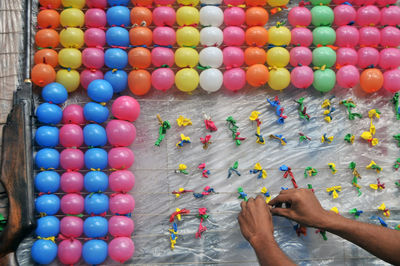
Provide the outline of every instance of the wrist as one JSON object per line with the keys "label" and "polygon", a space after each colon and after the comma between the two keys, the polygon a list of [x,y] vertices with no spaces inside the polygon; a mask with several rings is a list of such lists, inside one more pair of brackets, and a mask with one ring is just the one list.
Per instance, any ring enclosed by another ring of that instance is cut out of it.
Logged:
{"label": "wrist", "polygon": [[249,242],[254,249],[256,250],[260,247],[264,247],[269,244],[271,243],[275,243],[275,239],[274,238],[273,233],[269,234],[259,234],[254,236],[249,239]]}
{"label": "wrist", "polygon": [[341,216],[337,214],[332,211],[324,210],[324,214],[323,212],[321,219],[322,217],[320,224],[316,227],[323,230],[329,230],[332,226],[332,224],[335,224],[338,217],[339,219],[340,217]]}

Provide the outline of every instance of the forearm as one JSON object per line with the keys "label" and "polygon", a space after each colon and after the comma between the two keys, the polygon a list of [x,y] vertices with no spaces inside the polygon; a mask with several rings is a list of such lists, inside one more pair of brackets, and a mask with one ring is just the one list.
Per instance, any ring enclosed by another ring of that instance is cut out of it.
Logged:
{"label": "forearm", "polygon": [[254,239],[250,241],[250,242],[254,249],[256,253],[258,259],[261,266],[267,266],[272,265],[270,266],[282,265],[286,266],[295,265],[285,254],[279,247],[275,240],[273,238],[269,239],[263,238],[258,239]]}

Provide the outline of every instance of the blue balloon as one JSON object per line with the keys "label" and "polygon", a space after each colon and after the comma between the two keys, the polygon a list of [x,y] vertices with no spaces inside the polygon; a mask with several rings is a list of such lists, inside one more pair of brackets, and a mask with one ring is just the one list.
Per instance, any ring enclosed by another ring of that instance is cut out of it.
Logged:
{"label": "blue balloon", "polygon": [[35,186],[38,191],[44,193],[53,193],[57,192],[60,186],[60,176],[57,172],[53,171],[43,171],[36,175],[35,180]]}
{"label": "blue balloon", "polygon": [[60,107],[54,104],[46,103],[42,103],[37,107],[36,111],[36,115],[39,122],[46,124],[59,124],[62,118],[62,111]]}
{"label": "blue balloon", "polygon": [[46,216],[37,220],[37,227],[35,232],[37,236],[44,238],[50,237],[53,236],[58,236],[60,229],[60,223],[59,219],[54,216]]}
{"label": "blue balloon", "polygon": [[106,80],[112,85],[114,93],[118,93],[123,91],[127,88],[128,84],[128,75],[125,71],[121,70],[114,71],[110,70],[111,71],[106,72],[104,76],[105,81]]}
{"label": "blue balloon", "polygon": [[38,168],[42,169],[42,168],[47,170],[50,169],[57,169],[59,165],[60,156],[58,151],[56,149],[50,148],[43,148],[36,153],[35,159],[35,163]]}
{"label": "blue balloon", "polygon": [[44,213],[48,215],[54,215],[59,211],[60,205],[60,201],[59,197],[53,194],[44,194],[46,195],[42,195],[35,199],[35,207],[37,212],[40,213]]}
{"label": "blue balloon", "polygon": [[85,165],[87,169],[93,169],[98,170],[98,169],[102,170],[106,168],[108,164],[108,156],[107,152],[103,149],[97,148],[91,148],[86,151],[84,157]]}
{"label": "blue balloon", "polygon": [[31,254],[33,259],[36,263],[43,264],[49,264],[56,258],[58,249],[56,244],[52,241],[50,240],[38,239],[40,240],[36,240],[32,246],[31,250]]}
{"label": "blue balloon", "polygon": [[109,6],[127,6],[129,2],[129,0],[107,0]]}
{"label": "blue balloon", "polygon": [[109,46],[113,47],[117,46],[122,47],[129,47],[130,43],[129,34],[128,30],[125,29],[121,27],[110,27],[106,32],[106,41]]}
{"label": "blue balloon", "polygon": [[128,63],[128,57],[127,53],[123,50],[119,48],[111,48],[106,50],[104,57],[106,66],[112,69],[122,69],[126,67]]}
{"label": "blue balloon", "polygon": [[41,126],[36,130],[35,135],[35,140],[38,145],[44,147],[54,147],[58,145],[59,143],[59,131],[57,127],[49,126]]}
{"label": "blue balloon", "polygon": [[107,102],[112,99],[113,93],[113,89],[111,85],[108,81],[100,79],[92,81],[88,86],[87,91],[89,97],[94,101],[102,103],[103,102]]}
{"label": "blue balloon", "polygon": [[107,244],[104,240],[98,240],[94,239],[96,240],[90,240],[84,243],[82,249],[82,254],[83,258],[87,264],[93,265],[100,264],[104,262],[108,255],[108,249]]}
{"label": "blue balloon", "polygon": [[107,138],[106,131],[102,126],[95,124],[87,124],[83,129],[83,131],[84,141],[87,146],[98,147],[105,146],[107,142]]}
{"label": "blue balloon", "polygon": [[45,101],[50,103],[59,104],[63,103],[67,100],[68,96],[68,93],[66,89],[62,84],[55,82],[54,82],[45,86],[42,90],[42,97]]}
{"label": "blue balloon", "polygon": [[88,121],[92,121],[98,123],[103,123],[108,120],[109,112],[108,108],[98,103],[90,102],[84,106],[83,110],[85,119]]}
{"label": "blue balloon", "polygon": [[98,171],[89,171],[84,177],[84,183],[85,189],[89,192],[103,192],[107,190],[108,184],[108,177],[104,172]]}
{"label": "blue balloon", "polygon": [[98,215],[102,214],[108,211],[109,205],[109,201],[108,196],[102,193],[92,193],[94,194],[90,194],[85,197],[85,202],[84,202],[86,214],[87,213],[91,215],[93,214]]}
{"label": "blue balloon", "polygon": [[108,222],[106,218],[98,216],[92,216],[94,217],[89,217],[84,221],[83,230],[86,236],[90,238],[95,238],[104,237],[107,235],[108,231]]}
{"label": "blue balloon", "polygon": [[130,18],[130,10],[126,6],[122,6],[118,5],[119,6],[114,6],[108,9],[106,13],[107,23],[111,26],[120,26],[125,27],[130,26],[131,23]]}

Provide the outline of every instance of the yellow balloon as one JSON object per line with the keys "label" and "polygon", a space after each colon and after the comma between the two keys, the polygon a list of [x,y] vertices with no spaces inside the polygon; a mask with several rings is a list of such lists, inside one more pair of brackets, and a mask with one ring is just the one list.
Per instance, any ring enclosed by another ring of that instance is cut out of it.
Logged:
{"label": "yellow balloon", "polygon": [[185,68],[178,71],[175,76],[175,82],[176,86],[180,91],[187,92],[191,92],[196,89],[199,83],[199,75],[197,71],[191,68]]}
{"label": "yellow balloon", "polygon": [[282,90],[289,86],[290,82],[290,72],[285,68],[272,68],[269,73],[269,77],[268,84],[273,90]]}
{"label": "yellow balloon", "polygon": [[280,67],[284,67],[287,66],[290,60],[290,55],[288,50],[284,48],[280,47],[274,47],[270,49],[269,49],[267,53],[267,64],[270,66]]}
{"label": "yellow balloon", "polygon": [[176,33],[177,44],[182,47],[194,47],[198,45],[200,40],[200,34],[199,32],[196,28],[188,26],[186,26],[177,30]]}
{"label": "yellow balloon", "polygon": [[82,63],[82,56],[81,52],[77,49],[71,48],[64,48],[59,51],[58,57],[58,61],[61,67],[67,68],[76,69],[80,67]]}
{"label": "yellow balloon", "polygon": [[267,3],[272,7],[286,6],[289,2],[289,0],[267,0]]}
{"label": "yellow balloon", "polygon": [[285,45],[289,45],[291,40],[291,33],[289,29],[287,27],[283,26],[279,26],[279,27],[274,26],[270,28],[268,32],[269,40],[268,40],[270,44],[276,45],[279,46]]}
{"label": "yellow balloon", "polygon": [[60,31],[60,42],[63,47],[70,48],[77,48],[77,49],[81,48],[84,44],[84,33],[81,29],[77,28],[69,27]]}
{"label": "yellow balloon", "polygon": [[198,53],[195,49],[191,48],[184,47],[182,48],[178,48],[175,52],[175,63],[178,67],[182,68],[189,67],[193,68],[194,67],[198,64],[199,59],[199,55]]}
{"label": "yellow balloon", "polygon": [[65,7],[82,9],[85,5],[86,0],[62,0],[62,5]]}
{"label": "yellow balloon", "polygon": [[64,86],[68,92],[72,92],[76,90],[79,87],[80,83],[80,77],[79,72],[75,70],[71,70],[69,71],[65,69],[62,69],[58,71],[56,75],[56,81]]}
{"label": "yellow balloon", "polygon": [[84,14],[80,9],[74,8],[67,8],[69,9],[64,9],[60,14],[60,24],[64,27],[82,27],[84,24]]}
{"label": "yellow balloon", "polygon": [[195,25],[199,24],[200,18],[199,10],[194,7],[190,6],[183,6],[178,9],[176,13],[176,20],[178,25],[181,26]]}
{"label": "yellow balloon", "polygon": [[177,0],[177,3],[181,5],[188,6],[197,6],[199,2],[199,0]]}

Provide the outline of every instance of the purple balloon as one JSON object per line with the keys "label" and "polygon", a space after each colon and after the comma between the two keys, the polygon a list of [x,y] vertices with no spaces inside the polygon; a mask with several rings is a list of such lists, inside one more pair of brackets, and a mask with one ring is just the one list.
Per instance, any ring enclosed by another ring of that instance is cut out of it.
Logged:
{"label": "purple balloon", "polygon": [[381,31],[381,45],[384,47],[396,47],[400,45],[400,31],[398,28],[391,26],[386,26],[388,27],[384,27]]}
{"label": "purple balloon", "polygon": [[90,69],[86,69],[81,72],[80,77],[81,84],[84,89],[87,89],[88,85],[94,80],[101,79],[103,79],[104,76],[102,71],[94,69],[88,70]]}
{"label": "purple balloon", "polygon": [[61,209],[64,214],[70,214],[75,215],[80,214],[83,212],[84,208],[84,198],[80,195],[76,193],[71,193],[64,195],[61,199]]}
{"label": "purple balloon", "polygon": [[110,211],[115,214],[126,214],[130,213],[134,210],[135,206],[135,201],[133,197],[129,194],[124,194],[119,193],[115,194],[112,194],[110,198],[109,205]]}
{"label": "purple balloon", "polygon": [[63,236],[67,237],[76,238],[81,236],[83,231],[83,222],[81,218],[72,216],[66,216],[61,219],[60,224],[60,232]]}
{"label": "purple balloon", "polygon": [[113,146],[121,147],[130,146],[134,141],[136,137],[136,130],[135,126],[131,123],[123,120],[112,120],[107,123],[106,130],[107,136],[109,143]]}
{"label": "purple balloon", "polygon": [[83,175],[79,172],[73,171],[69,171],[71,172],[66,172],[61,175],[60,184],[61,190],[67,193],[71,193],[80,192],[83,188],[84,179]]}
{"label": "purple balloon", "polygon": [[294,47],[296,48],[292,48],[290,52],[290,64],[295,67],[301,65],[306,66],[312,63],[312,53],[310,49],[306,47]]}
{"label": "purple balloon", "polygon": [[338,26],[348,25],[350,23],[355,22],[356,16],[356,11],[352,6],[348,5],[339,5],[335,7],[333,11],[334,13],[334,24],[336,24]]}
{"label": "purple balloon", "polygon": [[174,84],[175,80],[175,75],[173,71],[169,68],[159,68],[155,70],[154,70],[151,75],[151,81],[154,88],[161,91],[166,91],[171,88]]}
{"label": "purple balloon", "polygon": [[59,131],[59,141],[62,146],[66,148],[67,148],[76,147],[74,148],[80,147],[83,143],[83,131],[81,127],[75,124],[67,124],[63,126],[62,126]]}
{"label": "purple balloon", "polygon": [[379,65],[381,68],[386,70],[387,69],[398,68],[400,65],[400,50],[397,48],[386,48],[380,51],[380,58]]}
{"label": "purple balloon", "polygon": [[134,162],[134,154],[129,148],[123,147],[116,147],[118,148],[113,148],[109,151],[108,156],[108,162],[110,167],[115,169],[122,170],[130,168]]}
{"label": "purple balloon", "polygon": [[68,239],[61,241],[58,245],[58,257],[61,263],[68,265],[72,265],[78,263],[80,259],[82,252],[82,245],[80,241],[76,239]]}
{"label": "purple balloon", "polygon": [[311,45],[313,38],[312,32],[308,29],[304,27],[298,27],[291,30],[291,43],[296,46],[305,46],[307,47]]}
{"label": "purple balloon", "polygon": [[135,178],[134,174],[130,171],[126,170],[119,170],[111,173],[109,177],[109,185],[111,190],[117,192],[125,193],[130,191],[134,186],[135,182]]}
{"label": "purple balloon", "polygon": [[362,27],[359,31],[359,43],[361,47],[364,46],[378,46],[381,40],[381,34],[378,28],[374,27]]}
{"label": "purple balloon", "polygon": [[358,50],[358,66],[361,68],[366,68],[370,66],[377,66],[379,59],[380,56],[378,50],[374,48],[370,47],[363,47]]}
{"label": "purple balloon", "polygon": [[104,31],[104,30],[96,28],[89,28],[91,29],[87,29],[84,34],[84,41],[87,47],[91,47],[102,48],[106,43],[106,35]]}
{"label": "purple balloon", "polygon": [[356,27],[352,26],[348,26],[346,25],[344,26],[340,26],[336,31],[336,44],[340,47],[354,47],[358,44],[360,35],[359,36],[359,32]]}
{"label": "purple balloon", "polygon": [[134,224],[133,220],[125,216],[112,216],[109,220],[108,225],[108,229],[110,234],[115,237],[130,237],[134,230]]}
{"label": "purple balloon", "polygon": [[358,54],[356,50],[352,48],[342,47],[337,50],[336,55],[337,59],[336,60],[336,65],[340,67],[346,65],[356,65],[358,61]]}
{"label": "purple balloon", "polygon": [[102,49],[96,48],[85,48],[82,53],[82,62],[86,68],[93,69],[99,69],[103,67],[104,65],[104,53]]}
{"label": "purple balloon", "polygon": [[394,92],[398,92],[400,89],[400,69],[394,69],[386,71],[385,72],[383,75],[384,79],[383,87],[388,91],[394,93]]}
{"label": "purple balloon", "polygon": [[337,81],[338,85],[344,88],[351,88],[358,84],[360,78],[360,74],[358,70],[355,66],[351,65],[347,65],[342,67],[337,71],[336,76]]}
{"label": "purple balloon", "polygon": [[71,170],[74,171],[82,169],[84,165],[84,155],[82,151],[78,149],[73,149],[67,148],[69,149],[64,149],[60,154],[60,164],[63,169],[71,171]]}
{"label": "purple balloon", "polygon": [[310,87],[313,82],[314,75],[313,71],[310,67],[306,66],[297,66],[292,70],[291,75],[291,81],[293,85],[297,88],[299,88],[304,89]]}
{"label": "purple balloon", "polygon": [[118,237],[116,238],[115,238],[109,243],[108,248],[108,253],[111,258],[116,261],[120,263],[123,263],[128,260],[133,256],[135,249],[134,244],[131,238],[125,237]]}

